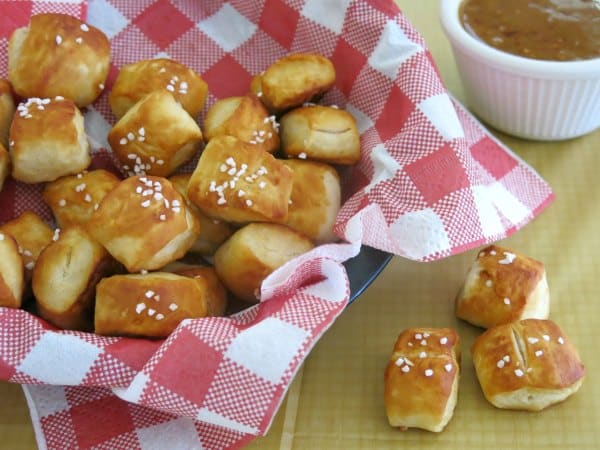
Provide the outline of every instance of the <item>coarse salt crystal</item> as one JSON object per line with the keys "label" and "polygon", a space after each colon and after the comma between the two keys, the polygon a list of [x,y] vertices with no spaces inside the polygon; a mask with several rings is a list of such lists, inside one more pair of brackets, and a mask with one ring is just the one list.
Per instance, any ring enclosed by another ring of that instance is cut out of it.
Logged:
{"label": "coarse salt crystal", "polygon": [[521,377],[525,374],[524,373],[521,369],[517,368],[514,372],[517,377]]}
{"label": "coarse salt crystal", "polygon": [[89,27],[84,23],[83,22],[80,26],[80,29],[85,32],[88,32],[89,31]]}
{"label": "coarse salt crystal", "polygon": [[136,306],[136,313],[139,314],[145,309],[146,309],[146,305],[143,303],[138,303]]}
{"label": "coarse salt crystal", "polygon": [[544,334],[543,336],[542,334],[542,339],[543,337],[544,341],[549,342],[550,340],[550,336],[546,334]]}
{"label": "coarse salt crystal", "polygon": [[537,357],[541,357],[543,355],[543,351],[542,350],[538,350],[535,352],[535,356]]}
{"label": "coarse salt crystal", "polygon": [[403,357],[399,357],[395,362],[395,365],[398,366],[402,366],[404,363],[404,359]]}
{"label": "coarse salt crystal", "polygon": [[121,138],[119,142],[121,146],[122,145],[126,145],[128,142],[127,138]]}
{"label": "coarse salt crystal", "polygon": [[516,255],[513,253],[507,252],[503,252],[505,256],[506,257],[501,260],[497,262],[500,264],[501,264],[505,265],[510,264],[516,259]]}
{"label": "coarse salt crystal", "polygon": [[564,344],[564,339],[562,337],[558,337],[557,340],[558,343],[562,345]]}
{"label": "coarse salt crystal", "polygon": [[501,360],[498,361],[496,365],[497,365],[498,368],[503,368],[505,365],[505,361],[501,359]]}
{"label": "coarse salt crystal", "polygon": [[492,287],[493,283],[492,280],[488,280],[490,279],[486,280],[485,285],[488,287]]}
{"label": "coarse salt crystal", "polygon": [[422,359],[427,357],[427,353],[423,351],[419,354],[420,359],[421,358]]}
{"label": "coarse salt crystal", "polygon": [[298,158],[302,159],[306,159],[307,158],[307,154],[304,152],[302,152],[298,154]]}
{"label": "coarse salt crystal", "polygon": [[166,86],[166,88],[168,91],[173,92],[175,91],[175,88],[171,85],[170,84]]}
{"label": "coarse salt crystal", "polygon": [[56,34],[55,41],[57,45],[61,45],[61,44],[63,40],[61,36],[62,35],[57,35]]}
{"label": "coarse salt crystal", "polygon": [[160,313],[158,313],[155,318],[156,320],[160,320],[164,319],[164,315]]}
{"label": "coarse salt crystal", "polygon": [[527,340],[530,344],[535,344],[539,342],[539,339],[534,337],[528,337]]}
{"label": "coarse salt crystal", "polygon": [[165,214],[161,214],[160,216],[159,214],[159,219],[160,221],[164,221],[166,220],[166,216]]}
{"label": "coarse salt crystal", "polygon": [[448,338],[446,337],[442,337],[440,340],[440,344],[444,345],[447,344],[448,340]]}
{"label": "coarse salt crystal", "polygon": [[170,309],[168,310],[174,311],[178,309],[178,305],[174,303],[171,303],[168,308]]}
{"label": "coarse salt crystal", "polygon": [[58,203],[60,207],[64,207],[66,204],[66,200],[64,199],[60,199]]}
{"label": "coarse salt crystal", "polygon": [[131,132],[130,131],[127,135],[127,139],[130,141],[133,141],[135,139],[135,135]]}
{"label": "coarse salt crystal", "polygon": [[77,37],[75,40],[76,43],[78,44],[82,44],[83,40],[81,37]]}
{"label": "coarse salt crystal", "polygon": [[410,367],[407,365],[403,365],[401,369],[402,372],[407,373],[410,371]]}
{"label": "coarse salt crystal", "polygon": [[148,311],[148,315],[150,316],[154,316],[156,312],[157,311],[151,308],[149,308]]}
{"label": "coarse salt crystal", "polygon": [[444,370],[445,368],[446,372],[451,372],[452,368],[452,364],[450,363],[446,363],[448,364],[444,365]]}
{"label": "coarse salt crystal", "polygon": [[151,200],[146,200],[141,203],[141,205],[144,209],[145,208],[149,207],[151,202],[149,201]]}
{"label": "coarse salt crystal", "polygon": [[145,293],[145,297],[148,298],[150,298],[154,296],[155,294],[155,292],[151,290],[147,290]]}
{"label": "coarse salt crystal", "polygon": [[506,305],[510,305],[511,303],[510,299],[506,297],[503,299],[503,303]]}
{"label": "coarse salt crystal", "polygon": [[424,373],[426,377],[431,377],[433,374],[434,373],[432,369],[426,369]]}
{"label": "coarse salt crystal", "polygon": [[416,333],[414,337],[417,340],[421,340],[423,337],[421,333]]}

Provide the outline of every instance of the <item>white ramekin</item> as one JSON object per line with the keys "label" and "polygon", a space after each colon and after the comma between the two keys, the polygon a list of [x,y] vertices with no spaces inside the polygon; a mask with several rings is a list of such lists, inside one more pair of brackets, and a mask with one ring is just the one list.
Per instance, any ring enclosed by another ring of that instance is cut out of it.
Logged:
{"label": "white ramekin", "polygon": [[600,127],[600,58],[582,61],[560,62],[536,60],[517,56],[494,49],[471,35],[462,26],[459,16],[459,8],[462,0],[440,0],[440,17],[443,28],[450,41],[459,73],[463,83],[468,107],[482,120],[497,129],[518,137],[539,140],[558,140],[578,137]]}

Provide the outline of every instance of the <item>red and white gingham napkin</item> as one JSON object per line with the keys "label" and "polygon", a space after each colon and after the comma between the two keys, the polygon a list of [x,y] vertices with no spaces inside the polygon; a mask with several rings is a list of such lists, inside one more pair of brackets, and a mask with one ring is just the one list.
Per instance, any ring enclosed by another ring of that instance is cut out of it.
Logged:
{"label": "red and white gingham napkin", "polygon": [[[139,448],[143,449],[236,448],[265,433],[300,363],[349,301],[348,279],[341,263],[358,252],[362,243],[416,260],[433,260],[502,238],[526,224],[553,200],[551,189],[531,168],[493,138],[447,94],[423,40],[390,0],[279,0],[247,1],[109,0],[49,2],[0,0],[0,75],[6,76],[8,36],[16,27],[26,25],[31,14],[44,11],[64,11],[83,18],[106,32],[112,43],[112,63],[107,90],[123,64],[160,56],[175,58],[199,72],[210,86],[209,105],[219,98],[246,93],[252,75],[261,72],[273,61],[289,52],[310,51],[330,56],[338,72],[335,86],[324,98],[322,103],[343,106],[357,118],[364,152],[360,163],[344,175],[347,198],[339,216],[336,232],[350,243],[323,246],[278,270],[263,284],[261,303],[235,316],[186,321],[165,341],[100,337],[90,334],[57,330],[27,312],[0,308],[0,378],[28,385],[25,389],[40,448]],[[8,181],[0,197],[0,223],[31,207],[50,220],[50,214],[40,201],[39,188]],[[111,165],[106,136],[113,122],[105,94],[86,112],[86,130],[96,149],[95,165]]]}

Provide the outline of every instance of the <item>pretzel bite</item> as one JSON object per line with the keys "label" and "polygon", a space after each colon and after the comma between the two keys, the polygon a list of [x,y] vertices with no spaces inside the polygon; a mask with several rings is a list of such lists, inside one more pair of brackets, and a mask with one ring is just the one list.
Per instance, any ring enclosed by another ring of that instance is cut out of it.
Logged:
{"label": "pretzel bite", "polygon": [[332,87],[335,80],[335,68],[329,59],[317,54],[298,53],[286,56],[278,60],[266,69],[260,77],[260,82],[254,81],[254,90],[259,84],[262,94],[261,99],[270,111],[274,113],[279,113],[318,98]]}
{"label": "pretzel bite", "polygon": [[314,245],[307,237],[283,225],[268,223],[252,223],[236,231],[216,252],[214,256],[214,266],[218,276],[226,287],[239,298],[248,302],[256,303],[259,298],[260,287],[264,279],[275,270],[290,260],[312,249]]}
{"label": "pretzel bite", "polygon": [[403,331],[398,338],[384,376],[385,386],[384,399],[387,416],[390,425],[404,430],[414,427],[441,433],[452,417],[457,399],[461,358],[458,333],[449,328],[411,328]]}
{"label": "pretzel bite", "polygon": [[202,277],[195,278],[163,272],[153,272],[146,274],[115,275],[101,280],[96,289],[95,332],[101,335],[136,336],[152,338],[165,338],[185,319],[205,317],[208,315],[207,299],[214,295],[213,286]]}
{"label": "pretzel bite", "polygon": [[480,252],[468,271],[465,282],[456,299],[456,313],[457,317],[477,326],[486,328],[527,318],[547,319],[549,314],[549,290],[543,263],[511,250],[493,245],[485,248]]}
{"label": "pretzel bite", "polygon": [[138,272],[142,270],[155,270],[182,257],[193,244],[199,232],[197,222],[186,206],[185,201],[168,180],[158,177],[145,177],[139,176],[125,179],[106,195],[87,223],[86,227],[91,236],[104,246],[109,252],[131,272]]}
{"label": "pretzel bite", "polygon": [[6,179],[10,173],[11,168],[10,155],[0,142],[0,191],[2,191],[3,186]]}
{"label": "pretzel bite", "polygon": [[190,179],[187,192],[188,198],[204,212],[211,217],[237,223],[256,222],[269,222],[286,223],[288,214],[288,208],[293,182],[293,173],[288,167],[268,153],[256,150],[252,144],[245,143],[232,136],[217,136],[207,144]]}
{"label": "pretzel bite", "polygon": [[174,172],[179,166],[190,160],[199,149],[202,142],[202,133],[196,122],[182,107],[167,90],[153,92],[144,97],[130,109],[114,126],[108,134],[108,141],[115,155],[123,165],[130,175],[144,175],[167,176]]}
{"label": "pretzel bite", "polygon": [[0,79],[0,145],[5,147],[5,149],[9,147],[9,140],[8,138],[10,125],[12,121],[15,110],[15,103],[12,94],[12,89],[9,81],[4,79]]}
{"label": "pretzel bite", "polygon": [[54,232],[52,228],[47,224],[34,212],[29,210],[24,212],[16,218],[0,226],[0,232],[12,236],[18,244],[18,248],[22,258],[22,262],[25,268],[25,280],[30,282],[33,269],[42,250],[52,242]]}
{"label": "pretzel bite", "polygon": [[585,369],[576,349],[556,323],[549,320],[527,319],[509,324],[499,325],[489,329],[476,339],[472,348],[473,361],[478,379],[485,397],[491,403],[498,408],[537,411],[564,400],[577,391],[582,385],[585,375]]}
{"label": "pretzel bite", "polygon": [[199,279],[208,286],[206,299],[207,315],[210,316],[223,316],[227,306],[227,291],[219,279],[214,268],[212,267],[195,265],[197,266],[184,266],[179,268],[174,271],[176,274],[196,279]]}
{"label": "pretzel bite", "polygon": [[120,179],[113,174],[103,169],[99,169],[74,175],[62,177],[45,185],[43,192],[43,198],[45,202],[51,209],[58,226],[62,228],[72,225],[84,225],[88,221],[94,210],[98,208],[103,197],[120,183]]}
{"label": "pretzel bite", "polygon": [[99,280],[114,273],[118,270],[118,266],[114,260],[99,243],[95,242],[82,228],[73,226],[61,231],[56,240],[50,243],[42,252],[33,271],[32,285],[38,312],[41,317],[60,328],[87,331],[93,330],[93,318],[95,291],[95,287]]}
{"label": "pretzel bite", "polygon": [[24,273],[23,262],[18,250],[18,246],[16,242],[10,235],[0,232],[0,307],[21,308],[24,286]]}
{"label": "pretzel bite", "polygon": [[15,179],[27,183],[35,183],[52,181],[62,176],[79,173],[88,167],[91,161],[90,148],[84,128],[84,117],[72,101],[59,97],[54,99],[46,99],[33,98],[19,104],[10,129],[10,137],[11,145],[9,149],[12,161],[12,175]]}
{"label": "pretzel bite", "polygon": [[109,69],[110,45],[106,35],[100,30],[69,15],[51,13],[32,16],[28,27],[20,28],[14,31],[10,38],[8,50],[8,75],[16,93],[23,98],[63,96],[74,101],[77,106],[84,107],[92,103],[102,93]]}
{"label": "pretzel bite", "polygon": [[208,91],[207,83],[195,72],[177,61],[162,58],[160,59],[143,60],[122,67],[112,87],[109,97],[109,101],[113,114],[120,119],[125,113],[147,94],[157,90],[170,92],[174,97],[194,119],[198,116],[204,106]]}
{"label": "pretzel bite", "polygon": [[190,202],[187,196],[187,188],[191,174],[179,174],[168,177],[174,187],[185,200],[190,212],[197,219],[200,229],[200,233],[197,239],[189,250],[189,252],[196,253],[203,255],[213,255],[216,250],[233,232],[232,226],[226,222],[218,219],[211,218],[204,214],[197,206]]}
{"label": "pretzel bite", "polygon": [[341,188],[339,175],[335,169],[329,165],[317,162],[296,160],[288,160],[283,163],[292,169],[294,176],[293,186],[289,208],[287,226],[303,233],[318,244],[336,240],[333,229],[341,204]]}
{"label": "pretzel bite", "polygon": [[293,157],[303,159],[312,159],[335,164],[343,164],[348,165],[357,163],[360,158],[360,137],[354,117],[346,111],[332,107],[316,105],[312,105],[294,109],[281,117],[281,147],[284,154],[288,157]]}
{"label": "pretzel bite", "polygon": [[252,144],[258,149],[272,153],[278,150],[279,146],[278,125],[274,116],[269,116],[268,112],[258,98],[252,95],[248,95],[241,97],[229,97],[218,101],[211,106],[204,121],[204,133],[207,141],[218,135],[227,135],[236,137],[245,142]]}

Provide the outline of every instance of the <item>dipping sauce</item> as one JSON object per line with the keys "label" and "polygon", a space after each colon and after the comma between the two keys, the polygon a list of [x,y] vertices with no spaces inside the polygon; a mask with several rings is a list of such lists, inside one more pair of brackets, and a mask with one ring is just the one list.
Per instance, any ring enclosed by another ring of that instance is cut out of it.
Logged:
{"label": "dipping sauce", "polygon": [[600,0],[465,0],[461,5],[459,15],[464,28],[471,34],[496,49],[524,57],[543,60],[566,61],[591,59],[600,57]]}

